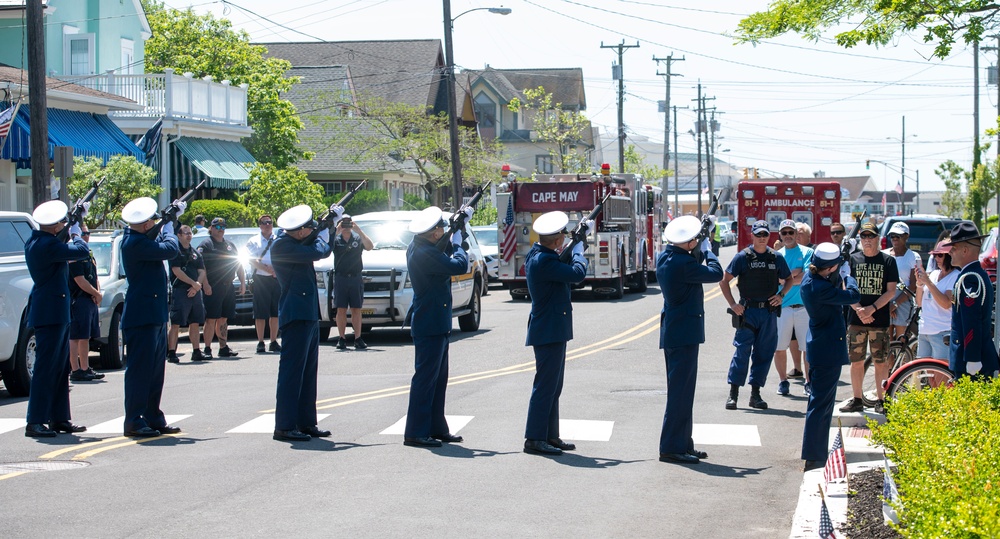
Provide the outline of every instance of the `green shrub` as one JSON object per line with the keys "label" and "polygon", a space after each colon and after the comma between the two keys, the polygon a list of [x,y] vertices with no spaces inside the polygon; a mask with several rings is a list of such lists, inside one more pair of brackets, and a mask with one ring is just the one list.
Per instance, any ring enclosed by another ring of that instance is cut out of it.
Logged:
{"label": "green shrub", "polygon": [[938,538],[942,537],[979,538],[1000,537],[1000,383],[976,382],[964,377],[952,387],[906,393],[887,407],[887,424],[872,427],[873,440],[891,450],[898,469],[895,476],[901,499],[901,534],[913,538]]}
{"label": "green shrub", "polygon": [[228,228],[256,226],[256,217],[251,215],[249,209],[242,203],[226,200],[193,200],[179,220],[184,224],[193,225],[195,216],[202,214],[206,219],[206,227],[214,217],[221,217],[225,219]]}
{"label": "green shrub", "polygon": [[497,209],[487,202],[488,197],[484,195],[484,200],[474,214],[470,222],[471,226],[486,225],[492,225],[497,223]]}

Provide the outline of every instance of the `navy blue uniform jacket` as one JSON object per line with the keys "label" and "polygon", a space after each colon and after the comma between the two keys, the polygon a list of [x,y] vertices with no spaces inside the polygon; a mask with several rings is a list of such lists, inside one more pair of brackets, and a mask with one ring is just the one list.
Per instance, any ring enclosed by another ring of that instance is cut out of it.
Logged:
{"label": "navy blue uniform jacket", "polygon": [[440,251],[434,244],[420,236],[415,236],[407,248],[407,266],[410,280],[413,286],[414,296],[410,310],[412,314],[411,324],[411,336],[419,337],[449,334],[452,327],[452,306],[451,277],[468,273],[468,256],[461,247],[451,245],[447,253]]}
{"label": "navy blue uniform jacket", "polygon": [[847,347],[845,319],[842,308],[836,307],[857,303],[860,299],[860,293],[856,280],[849,275],[845,278],[846,290],[840,288],[840,273],[833,273],[832,278],[821,278],[809,271],[805,271],[800,287],[801,296],[809,317],[809,335],[807,341],[807,354],[810,365],[823,366],[841,366],[850,364]]}
{"label": "navy blue uniform jacket", "polygon": [[952,324],[950,343],[949,365],[958,377],[964,374],[978,374],[974,372],[968,372],[967,362],[982,362],[982,367],[979,372],[985,375],[992,375],[999,369],[997,351],[993,344],[991,325],[994,302],[994,291],[987,274],[982,268],[980,262],[977,260],[966,265],[960,273],[953,291]]}
{"label": "navy blue uniform jacket", "polygon": [[271,253],[271,262],[281,289],[279,301],[279,328],[293,321],[318,321],[319,317],[318,291],[313,263],[330,255],[332,249],[327,242],[317,237],[311,242],[305,244],[282,232],[272,244]]}
{"label": "navy blue uniform jacket", "polygon": [[656,275],[664,300],[664,304],[661,314],[660,340],[659,345],[660,349],[700,344],[705,341],[704,320],[704,299],[703,284],[722,281],[723,269],[716,256],[710,252],[706,253],[706,265],[701,264],[686,250],[669,244],[658,257],[656,265]]}
{"label": "navy blue uniform jacket", "polygon": [[570,264],[565,264],[559,260],[559,254],[553,250],[535,243],[526,256],[524,265],[529,293],[532,300],[527,329],[526,345],[530,346],[569,341],[573,338],[571,291],[570,285],[584,280],[587,269],[587,261],[582,254],[574,255]]}
{"label": "navy blue uniform jacket", "polygon": [[161,235],[155,240],[151,240],[143,233],[126,228],[121,246],[122,258],[128,284],[121,322],[121,328],[128,328],[156,324],[165,324],[168,320],[167,273],[163,262],[171,260],[180,254],[179,243],[175,235]]}
{"label": "navy blue uniform jacket", "polygon": [[67,262],[87,259],[90,255],[90,249],[86,242],[79,238],[68,244],[58,239],[55,235],[39,230],[34,230],[25,245],[25,256],[28,269],[34,284],[30,292],[29,308],[26,325],[32,328],[45,325],[68,324],[70,320],[70,307],[69,274]]}

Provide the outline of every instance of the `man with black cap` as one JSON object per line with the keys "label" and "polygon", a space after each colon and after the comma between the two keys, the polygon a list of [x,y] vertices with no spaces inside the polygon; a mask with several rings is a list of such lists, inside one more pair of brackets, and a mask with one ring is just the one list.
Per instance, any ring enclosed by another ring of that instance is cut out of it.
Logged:
{"label": "man with black cap", "polygon": [[[683,216],[670,221],[664,232],[665,239],[670,243],[657,258],[656,275],[664,300],[662,312],[659,346],[664,352],[667,375],[667,402],[659,443],[660,461],[688,464],[696,464],[708,457],[707,453],[695,449],[692,436],[693,426],[693,404],[696,386],[699,345],[705,341],[703,284],[719,282],[723,277],[723,270],[706,237],[699,246],[698,236],[703,222],[693,216]],[[699,248],[704,265],[691,253]]]}
{"label": "man with black cap", "polygon": [[[166,222],[155,239],[150,239],[146,233],[157,225],[157,202],[149,197],[140,197],[129,202],[122,210],[122,219],[130,225],[125,231],[121,246],[122,261],[128,284],[121,321],[126,344],[126,368],[124,380],[125,404],[124,435],[132,437],[153,437],[181,432],[179,428],[167,425],[165,417],[160,408],[166,359],[168,308],[167,275],[163,262],[171,260],[179,255],[179,244],[171,221]],[[186,207],[185,202],[175,201],[178,218]]]}
{"label": "man with black cap", "polygon": [[949,367],[957,377],[965,375],[995,377],[1000,366],[996,349],[992,338],[991,323],[994,306],[994,291],[987,273],[982,268],[978,257],[984,236],[972,222],[962,222],[952,227],[948,243],[953,265],[961,269],[953,293],[952,320],[950,342]]}
{"label": "man with black cap", "polygon": [[837,386],[844,365],[850,364],[847,346],[845,320],[840,306],[857,303],[861,296],[857,283],[851,275],[842,278],[837,268],[843,263],[840,246],[827,242],[816,246],[809,269],[801,281],[800,290],[802,299],[809,316],[809,330],[805,336],[806,351],[809,358],[810,379],[812,386],[808,402],[802,444],[801,457],[805,462],[805,471],[823,467],[829,451],[829,434]]}
{"label": "man with black cap", "polygon": [[309,205],[303,204],[285,211],[278,217],[278,226],[283,229],[272,245],[270,258],[280,289],[278,317],[284,344],[280,351],[276,396],[274,439],[282,441],[308,441],[313,437],[329,437],[330,431],[318,429],[316,405],[318,370],[319,325],[318,291],[313,263],[330,255],[329,237],[330,229],[343,213],[343,208],[337,205],[331,206],[328,218],[322,224],[313,220],[313,212]]}
{"label": "man with black cap", "polygon": [[[404,445],[416,447],[440,447],[443,443],[462,442],[463,438],[450,432],[444,412],[449,367],[448,362],[449,341],[452,325],[452,308],[451,277],[469,273],[469,259],[462,245],[462,232],[457,230],[452,236],[448,247],[443,253],[437,246],[437,242],[445,235],[448,224],[439,208],[433,206],[423,210],[408,226],[414,237],[407,249],[407,269],[414,295],[408,316],[415,354],[415,371],[411,383],[404,435]],[[467,215],[471,218],[474,209],[466,208]]]}
{"label": "man with black cap", "polygon": [[31,215],[39,226],[39,230],[34,230],[24,246],[26,264],[33,283],[30,294],[26,325],[35,331],[35,358],[27,407],[25,436],[39,438],[55,437],[58,432],[73,433],[83,432],[87,428],[71,424],[69,396],[69,343],[70,299],[68,262],[87,259],[90,255],[89,245],[81,238],[81,229],[75,224],[70,231],[72,241],[68,244],[56,236],[66,227],[68,208],[62,201],[54,200],[40,204]]}
{"label": "man with black cap", "polygon": [[[749,406],[756,409],[767,409],[767,404],[760,395],[760,388],[764,386],[777,344],[777,313],[787,292],[792,286],[791,273],[783,256],[768,246],[770,235],[768,223],[762,220],[752,224],[753,243],[736,254],[727,268],[719,287],[734,316],[735,335],[733,343],[735,348],[728,374],[730,393],[724,408],[731,410],[737,409],[739,388],[746,383],[749,368],[751,390]],[[740,301],[736,302],[732,293],[730,282],[737,277]],[[785,281],[779,292],[779,279]]]}
{"label": "man with black cap", "polygon": [[[532,303],[528,321],[526,345],[533,346],[536,370],[528,409],[524,448],[525,453],[556,455],[575,449],[575,445],[561,440],[559,432],[559,399],[563,385],[567,341],[573,339],[571,285],[583,281],[587,271],[587,261],[584,255],[585,243],[580,241],[573,247],[572,260],[568,265],[560,261],[568,220],[567,214],[559,210],[543,214],[534,221],[533,228],[539,238],[526,255],[524,265],[527,283]],[[592,223],[584,223],[584,231],[592,230]]]}
{"label": "man with black cap", "polygon": [[197,249],[204,261],[207,277],[207,281],[203,290],[206,315],[204,334],[204,355],[207,360],[212,358],[211,346],[213,338],[217,335],[220,344],[219,357],[233,357],[239,355],[228,346],[228,319],[236,317],[235,304],[236,294],[233,288],[232,281],[235,273],[240,282],[239,295],[246,294],[246,277],[244,267],[239,261],[237,248],[233,243],[225,239],[226,220],[217,216],[211,222],[209,230],[210,240],[202,243]]}

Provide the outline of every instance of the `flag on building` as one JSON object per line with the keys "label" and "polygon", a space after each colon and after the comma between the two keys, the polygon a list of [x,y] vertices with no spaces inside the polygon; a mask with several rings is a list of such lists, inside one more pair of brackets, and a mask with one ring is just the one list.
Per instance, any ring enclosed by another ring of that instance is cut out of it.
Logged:
{"label": "flag on building", "polygon": [[821,509],[820,520],[818,530],[818,536],[823,539],[835,539],[834,528],[832,521],[829,514],[825,499],[821,501]]}
{"label": "flag on building", "polygon": [[824,478],[827,483],[834,480],[839,479],[846,478],[847,472],[845,450],[843,444],[841,429],[839,427],[824,470]]}
{"label": "flag on building", "polygon": [[161,117],[142,137],[135,145],[146,154],[146,165],[150,164],[154,158],[159,148],[161,139],[163,118]]}
{"label": "flag on building", "polygon": [[882,213],[885,214],[887,210],[887,199],[886,194],[887,193],[883,192],[882,201]]}
{"label": "flag on building", "polygon": [[508,202],[505,216],[502,222],[501,235],[501,243],[500,241],[502,260],[505,262],[510,262],[514,255],[516,250],[516,232],[515,217],[513,209],[513,192],[508,198]]}
{"label": "flag on building", "polygon": [[20,101],[19,101],[10,107],[0,112],[0,139],[5,139],[9,133],[20,106]]}
{"label": "flag on building", "polygon": [[903,189],[901,183],[899,182],[897,182],[895,189],[896,192],[901,195],[903,193]]}

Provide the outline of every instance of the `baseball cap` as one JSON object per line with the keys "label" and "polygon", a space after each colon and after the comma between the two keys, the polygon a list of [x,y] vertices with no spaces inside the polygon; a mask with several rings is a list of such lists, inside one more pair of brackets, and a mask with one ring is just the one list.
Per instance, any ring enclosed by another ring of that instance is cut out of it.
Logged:
{"label": "baseball cap", "polygon": [[220,217],[215,217],[217,218],[213,218],[211,222],[211,226],[215,226],[220,225],[224,228],[226,227],[226,223],[225,219]]}
{"label": "baseball cap", "polygon": [[873,233],[877,235],[879,230],[875,224],[870,222],[862,223],[859,233],[869,232]]}
{"label": "baseball cap", "polygon": [[888,232],[890,234],[909,234],[910,230],[907,224],[901,221],[899,221],[892,225]]}
{"label": "baseball cap", "polygon": [[767,222],[763,220],[759,220],[754,222],[751,228],[751,232],[754,236],[760,232],[770,232],[769,226]]}
{"label": "baseball cap", "polygon": [[779,226],[779,231],[788,228],[796,229],[796,222],[790,219],[786,219],[782,221],[781,222]]}

